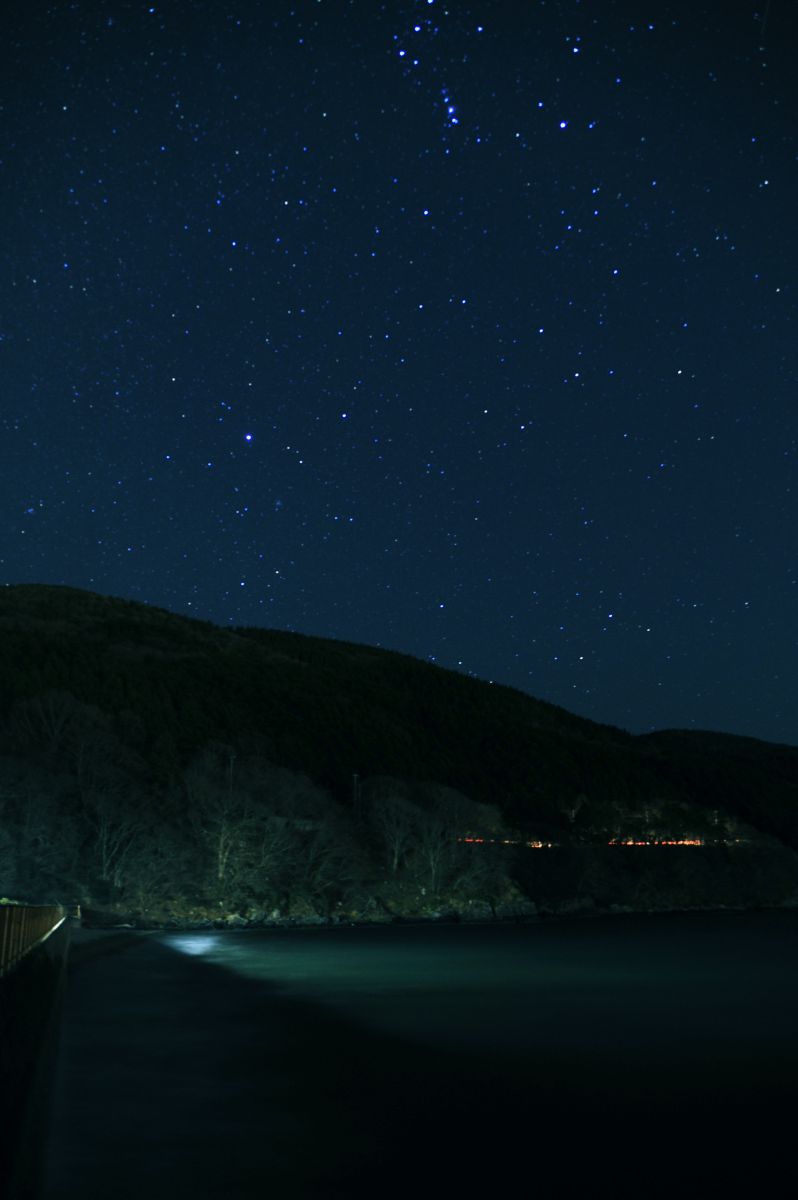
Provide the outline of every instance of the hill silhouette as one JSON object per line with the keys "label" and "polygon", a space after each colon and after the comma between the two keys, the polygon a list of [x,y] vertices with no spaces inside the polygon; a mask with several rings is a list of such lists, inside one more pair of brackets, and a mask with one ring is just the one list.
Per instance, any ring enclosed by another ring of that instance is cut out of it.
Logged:
{"label": "hill silhouette", "polygon": [[[506,829],[569,846],[650,832],[671,837],[693,832],[711,841],[722,826],[747,840],[773,839],[798,848],[798,748],[709,732],[668,731],[640,736],[582,718],[509,687],[478,680],[396,652],[276,630],[220,627],[150,606],[65,587],[20,585],[0,588],[0,718],[6,771],[45,770],[49,779],[71,779],[83,797],[110,788],[102,773],[115,776],[114,790],[127,794],[134,780],[137,807],[170,822],[185,806],[187,772],[213,746],[219,763],[235,764],[256,761],[299,775],[350,815],[374,793],[375,780],[395,779],[423,810],[442,787],[497,811]],[[85,780],[94,771],[93,793]]]}

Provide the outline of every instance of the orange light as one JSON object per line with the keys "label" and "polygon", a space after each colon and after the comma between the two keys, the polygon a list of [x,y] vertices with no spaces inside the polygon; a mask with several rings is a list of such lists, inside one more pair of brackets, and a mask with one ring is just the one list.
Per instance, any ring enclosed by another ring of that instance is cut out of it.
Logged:
{"label": "orange light", "polygon": [[643,846],[681,846],[692,845],[703,846],[705,843],[703,838],[666,839],[638,840],[632,838],[627,838],[623,839],[610,839],[607,844],[612,845]]}

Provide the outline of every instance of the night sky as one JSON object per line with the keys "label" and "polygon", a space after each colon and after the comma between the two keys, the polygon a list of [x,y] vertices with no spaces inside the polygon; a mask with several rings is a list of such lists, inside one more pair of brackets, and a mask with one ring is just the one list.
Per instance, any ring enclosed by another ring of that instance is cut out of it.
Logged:
{"label": "night sky", "polygon": [[7,8],[0,51],[1,265],[0,279],[0,581],[71,584],[231,625],[258,625],[381,645],[516,687],[578,713],[637,732],[660,727],[710,728],[797,743],[797,437],[798,16],[792,0],[433,2],[315,0],[182,3],[30,3]]}

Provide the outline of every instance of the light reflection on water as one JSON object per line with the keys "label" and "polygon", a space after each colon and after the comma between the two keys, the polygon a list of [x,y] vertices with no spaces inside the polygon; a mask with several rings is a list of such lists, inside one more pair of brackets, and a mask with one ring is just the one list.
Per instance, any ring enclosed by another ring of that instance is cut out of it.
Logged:
{"label": "light reflection on water", "polygon": [[206,934],[188,933],[183,935],[169,937],[165,942],[173,949],[191,956],[199,956],[208,955],[218,945],[221,934]]}
{"label": "light reflection on water", "polygon": [[719,914],[552,923],[520,927],[411,927],[241,931],[164,935],[163,942],[179,952],[201,956],[218,967],[264,983],[282,995],[329,1005],[361,1023],[418,1040],[532,1052],[542,1046],[613,1054],[658,1046],[660,1054],[687,1054],[713,1046],[733,1046],[736,1053],[758,1054],[768,1044],[795,1042],[794,1012],[798,1006],[798,913]]}

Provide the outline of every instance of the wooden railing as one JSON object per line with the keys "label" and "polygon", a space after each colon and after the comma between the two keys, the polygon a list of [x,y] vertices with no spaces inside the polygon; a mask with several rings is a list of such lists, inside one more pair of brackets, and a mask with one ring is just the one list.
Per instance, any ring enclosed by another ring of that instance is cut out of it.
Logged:
{"label": "wooden railing", "polygon": [[20,960],[59,926],[64,921],[66,914],[62,906],[37,906],[2,904],[0,908],[0,976],[4,975],[16,965]]}

